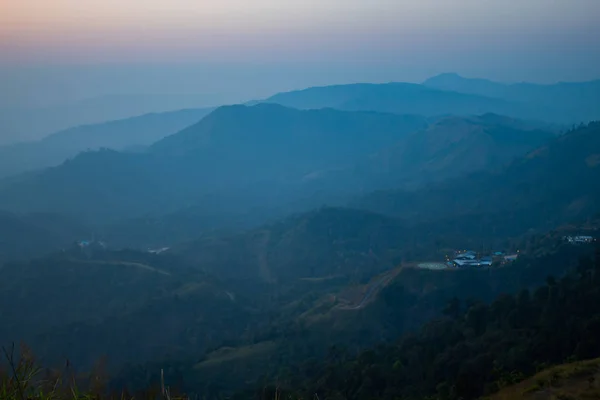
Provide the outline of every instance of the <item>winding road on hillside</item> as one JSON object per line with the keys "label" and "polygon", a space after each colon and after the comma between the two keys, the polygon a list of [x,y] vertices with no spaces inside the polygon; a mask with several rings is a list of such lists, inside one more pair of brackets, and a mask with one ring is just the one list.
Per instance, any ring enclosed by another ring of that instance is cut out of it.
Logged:
{"label": "winding road on hillside", "polygon": [[259,246],[258,247],[258,256],[259,272],[261,277],[264,281],[269,283],[274,282],[269,268],[267,254],[268,245],[271,238],[271,234],[270,230],[265,230],[263,233],[263,237]]}
{"label": "winding road on hillside", "polygon": [[386,274],[382,277],[374,282],[371,283],[368,288],[359,304],[355,306],[349,307],[343,309],[350,310],[355,310],[363,308],[366,304],[373,296],[376,293],[387,283],[390,281],[395,274],[392,272]]}
{"label": "winding road on hillside", "polygon": [[73,258],[69,260],[72,262],[85,264],[106,265],[114,265],[135,267],[143,269],[164,275],[170,276],[171,273],[151,266],[146,264],[135,262],[122,261],[106,260],[82,260]]}

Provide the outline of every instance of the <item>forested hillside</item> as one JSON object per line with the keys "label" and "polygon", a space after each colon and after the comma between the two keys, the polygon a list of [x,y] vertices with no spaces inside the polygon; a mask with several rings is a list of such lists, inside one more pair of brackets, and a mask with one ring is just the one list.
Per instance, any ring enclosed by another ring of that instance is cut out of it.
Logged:
{"label": "forested hillside", "polygon": [[[275,105],[262,104],[252,107],[235,106],[218,109],[198,123],[153,145],[148,153],[130,154],[107,150],[84,153],[55,168],[3,181],[0,185],[0,207],[17,212],[58,212],[82,219],[93,225],[110,225],[99,230],[120,244],[137,246],[145,241],[149,244],[168,244],[191,239],[210,230],[244,228],[323,204],[345,204],[351,196],[364,191],[386,187],[419,187],[428,182],[442,180],[492,168],[501,169],[507,163],[553,138],[554,132],[543,125],[489,115],[466,118],[451,117],[437,121],[427,129],[429,122],[421,117],[365,112],[345,112],[333,110],[298,111]],[[378,211],[379,205],[370,206],[366,201],[364,205]],[[382,206],[383,213],[395,211]]]}
{"label": "forested hillside", "polygon": [[370,212],[339,208],[322,208],[317,210],[292,216],[276,223],[264,226],[248,232],[230,236],[210,236],[185,244],[178,251],[186,258],[196,263],[212,273],[223,278],[269,282],[273,283],[305,278],[350,277],[371,276],[386,269],[393,267],[403,240],[408,237],[408,233],[400,221]]}
{"label": "forested hillside", "polygon": [[[0,182],[0,207],[17,212],[48,211],[65,213],[97,224],[128,218],[169,214],[183,208],[198,205],[205,215],[220,215],[224,218],[237,213],[247,214],[258,208],[281,208],[279,216],[302,207],[309,208],[328,198],[304,187],[304,182],[320,172],[346,167],[369,154],[392,144],[409,133],[425,127],[428,123],[423,117],[364,112],[355,113],[332,110],[298,111],[279,106],[262,104],[253,107],[235,106],[219,108],[200,122],[154,144],[149,152],[138,154],[123,153],[109,150],[83,153],[59,166],[33,174]],[[244,196],[244,202],[237,201],[242,192]],[[331,188],[329,195],[337,193]]]}
{"label": "forested hillside", "polygon": [[[277,317],[247,341],[234,342],[198,358],[193,357],[168,364],[172,374],[169,379],[180,380],[185,391],[213,396],[252,387],[251,382],[259,381],[266,386],[274,382],[297,391],[301,388],[302,376],[309,374],[308,378],[324,376],[331,366],[323,366],[324,370],[319,369],[319,364],[333,348],[344,349],[349,360],[359,351],[376,345],[391,344],[404,334],[413,331],[417,338],[422,336],[419,329],[422,325],[447,313],[448,303],[473,304],[488,304],[499,296],[509,297],[525,289],[533,290],[543,283],[549,275],[560,277],[576,266],[578,257],[590,255],[593,249],[566,246],[554,250],[546,249],[546,255],[523,259],[514,265],[492,270],[432,271],[407,267],[399,270],[393,279],[380,290],[375,297],[362,306],[355,307],[361,300],[352,300],[353,294],[345,289],[340,290],[339,282],[314,281],[297,287],[301,290],[296,294],[303,304],[291,302],[273,315]],[[141,368],[132,368],[121,373],[120,382],[132,382],[136,388],[142,388],[150,383],[158,364],[148,364]],[[381,281],[379,276],[365,284],[365,290]],[[440,328],[435,335],[445,335],[447,331]],[[328,393],[319,390],[319,397]],[[347,398],[357,398],[355,393]],[[328,293],[336,293],[334,299]],[[410,375],[409,381],[416,375]]]}
{"label": "forested hillside", "polygon": [[[597,304],[600,267],[596,246],[600,226],[600,122],[591,122],[564,129],[576,116],[593,115],[593,106],[579,114],[553,112],[555,105],[577,105],[572,86],[499,86],[491,82],[457,82],[440,76],[423,85],[389,83],[328,86],[278,94],[264,102],[218,107],[204,117],[205,109],[153,115],[66,130],[35,144],[2,150],[13,159],[41,166],[59,155],[69,159],[53,167],[5,177],[0,185],[0,240],[0,346],[25,341],[51,377],[64,363],[84,373],[105,366],[109,389],[147,390],[166,380],[195,398],[272,398],[468,400],[499,393],[551,365],[600,356]],[[14,377],[0,375],[0,396],[15,385]],[[575,86],[594,99],[594,82]],[[458,85],[455,92],[430,87],[437,83]],[[559,101],[539,97],[556,91],[565,97]]]}
{"label": "forested hillside", "polygon": [[432,271],[418,268],[409,258],[426,257],[439,251],[433,238],[412,249],[413,240],[402,222],[365,211],[326,208],[299,215],[245,234],[209,237],[157,254],[105,250],[101,244],[75,245],[58,254],[24,263],[8,263],[2,269],[0,312],[4,321],[0,334],[1,341],[26,340],[45,365],[55,365],[66,358],[85,370],[105,355],[113,376],[125,362],[139,366],[120,373],[120,378],[138,388],[151,383],[148,379],[167,357],[182,381],[185,389],[203,391],[210,385],[218,385],[220,391],[230,392],[264,376],[274,379],[304,360],[323,357],[331,345],[346,345],[356,350],[382,342],[388,342],[440,315],[447,301],[454,298],[490,301],[500,293],[511,293],[539,284],[550,274],[561,276],[588,248],[564,244],[559,233],[533,241],[523,248],[527,250],[515,264],[498,268]]}
{"label": "forested hillside", "polygon": [[570,220],[592,216],[600,211],[600,187],[596,184],[600,179],[600,123],[594,122],[563,135],[514,162],[507,168],[495,173],[480,173],[467,178],[444,182],[418,191],[382,191],[371,194],[358,201],[354,205],[415,221],[454,219],[454,221],[469,219],[475,224],[487,226],[490,231],[503,232],[508,235],[533,229],[547,229]]}
{"label": "forested hillside", "polygon": [[546,284],[534,290],[523,289],[516,295],[502,296],[489,305],[478,302],[464,303],[453,299],[445,310],[446,317],[428,324],[414,334],[406,336],[393,346],[381,346],[352,357],[339,351],[331,352],[327,363],[302,369],[306,380],[296,375],[290,375],[290,387],[303,387],[304,397],[316,394],[321,398],[411,398],[476,399],[483,395],[492,393],[535,373],[541,367],[571,360],[582,360],[598,357],[600,350],[597,339],[600,327],[598,309],[594,306],[599,300],[600,252],[597,248],[595,261],[590,258],[583,258],[573,272],[560,279],[549,277]]}
{"label": "forested hillside", "polygon": [[112,252],[97,248],[81,248],[75,246],[70,250],[26,263],[8,263],[0,269],[3,278],[0,282],[0,313],[3,323],[0,329],[0,342],[4,344],[23,341],[29,343],[45,365],[52,366],[60,365],[67,358],[81,369],[88,369],[101,358],[106,357],[111,370],[124,363],[160,359],[170,354],[201,351],[218,345],[228,338],[236,338],[245,330],[253,312],[252,302],[237,297],[211,276],[173,256],[155,255],[130,251]]}
{"label": "forested hillside", "polygon": [[477,172],[500,170],[514,160],[551,141],[557,135],[550,126],[500,116],[493,114],[485,114],[480,116],[466,117],[449,117],[441,118],[433,123],[427,128],[409,135],[390,146],[369,157],[352,169],[352,174],[363,177],[360,187],[373,189],[394,188],[418,188],[432,182],[446,181],[452,178],[464,177]]}
{"label": "forested hillside", "polygon": [[138,0],[0,0],[0,400],[600,400],[600,51],[600,0],[268,0],[180,1]]}
{"label": "forested hillside", "polygon": [[44,213],[38,213],[22,215],[4,212],[0,212],[0,265],[7,261],[18,259],[25,259],[35,256],[39,256],[54,251],[58,248],[70,245],[83,237],[87,237],[90,233],[87,227],[72,219],[60,215]]}

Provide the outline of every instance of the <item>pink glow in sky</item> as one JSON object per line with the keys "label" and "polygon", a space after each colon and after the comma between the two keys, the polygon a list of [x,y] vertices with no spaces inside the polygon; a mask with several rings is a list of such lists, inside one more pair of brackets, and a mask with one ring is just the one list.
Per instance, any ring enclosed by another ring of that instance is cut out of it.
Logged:
{"label": "pink glow in sky", "polygon": [[402,52],[419,56],[428,52],[477,51],[482,47],[567,46],[587,45],[600,31],[596,26],[600,15],[600,1],[596,0],[272,0],[50,0],[0,0],[0,50],[3,55],[1,62],[97,62],[198,61],[203,60],[268,62],[285,59],[295,61],[317,59],[326,56],[333,60],[351,56],[388,57],[390,52]]}
{"label": "pink glow in sky", "polygon": [[600,0],[0,0],[0,107],[42,106],[69,103],[92,97],[116,94],[185,93],[205,94],[207,104],[221,104],[265,97],[277,91],[299,89],[314,85],[357,82],[418,81],[441,72],[458,72],[467,76],[509,81],[555,82],[561,80],[586,80],[599,78]]}

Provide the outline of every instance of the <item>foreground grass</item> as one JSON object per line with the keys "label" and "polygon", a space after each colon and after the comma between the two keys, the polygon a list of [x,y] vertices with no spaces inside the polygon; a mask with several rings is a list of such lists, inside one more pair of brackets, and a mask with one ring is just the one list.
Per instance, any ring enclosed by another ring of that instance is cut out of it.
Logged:
{"label": "foreground grass", "polygon": [[139,393],[131,394],[125,391],[114,393],[108,391],[105,384],[106,380],[100,369],[86,376],[77,375],[70,367],[68,362],[62,371],[54,371],[39,369],[27,348],[22,346],[19,357],[15,356],[14,346],[10,349],[2,348],[3,362],[0,366],[0,400],[190,400],[185,395],[173,395],[162,379],[159,387],[149,389]]}

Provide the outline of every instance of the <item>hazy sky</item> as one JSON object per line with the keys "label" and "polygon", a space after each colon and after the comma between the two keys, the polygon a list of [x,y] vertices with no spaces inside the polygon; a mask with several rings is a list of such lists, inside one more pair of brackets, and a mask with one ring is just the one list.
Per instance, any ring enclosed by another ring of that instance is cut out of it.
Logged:
{"label": "hazy sky", "polygon": [[469,76],[509,81],[535,81],[586,80],[600,77],[600,22],[600,0],[195,0],[0,0],[0,106],[58,104],[99,95],[153,93],[200,93],[206,95],[208,102],[234,101],[267,95],[272,92],[318,84],[364,81],[419,81],[433,74],[452,71]]}

